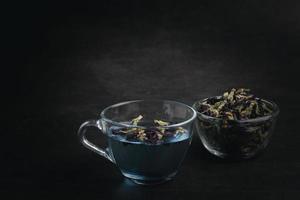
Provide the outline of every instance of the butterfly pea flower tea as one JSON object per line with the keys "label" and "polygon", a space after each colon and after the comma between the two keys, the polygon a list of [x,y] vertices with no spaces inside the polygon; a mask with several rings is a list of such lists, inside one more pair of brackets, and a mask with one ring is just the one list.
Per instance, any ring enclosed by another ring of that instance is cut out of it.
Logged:
{"label": "butterfly pea flower tea", "polygon": [[[137,184],[150,185],[161,183],[173,179],[178,171],[192,140],[192,132],[193,122],[196,117],[196,111],[191,107],[181,103],[173,101],[161,100],[137,100],[115,104],[103,110],[100,119],[96,120],[91,120],[83,123],[78,132],[79,137],[84,146],[106,158],[116,165],[124,176],[130,179]],[[106,136],[108,147],[103,149],[97,146],[88,140],[86,136],[86,129],[91,126],[96,126]]]}

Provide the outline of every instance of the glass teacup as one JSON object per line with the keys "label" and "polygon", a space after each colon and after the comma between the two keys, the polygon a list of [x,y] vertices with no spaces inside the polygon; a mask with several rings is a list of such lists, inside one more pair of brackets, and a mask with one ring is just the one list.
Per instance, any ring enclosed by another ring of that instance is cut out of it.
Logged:
{"label": "glass teacup", "polygon": [[[124,176],[139,184],[158,184],[172,179],[177,173],[179,168],[192,141],[192,124],[197,115],[195,110],[191,107],[179,102],[164,100],[135,100],[116,104],[108,107],[101,112],[100,119],[87,121],[82,124],[78,131],[79,137],[84,146],[113,162],[120,170]],[[107,137],[108,143],[108,147],[104,149],[90,142],[86,137],[86,129],[91,126],[99,128]],[[148,138],[149,134],[142,138],[130,138],[128,133],[132,131],[140,131],[139,133],[148,133],[152,131],[161,130],[156,136],[159,135],[159,139]],[[132,123],[132,120],[138,116],[143,116],[139,123]],[[154,120],[163,123],[158,127],[153,125]]]}

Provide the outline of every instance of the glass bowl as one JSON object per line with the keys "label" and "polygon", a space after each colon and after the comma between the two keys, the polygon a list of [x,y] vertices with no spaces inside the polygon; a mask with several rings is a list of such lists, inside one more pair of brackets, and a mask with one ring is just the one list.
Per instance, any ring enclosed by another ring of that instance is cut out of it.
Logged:
{"label": "glass bowl", "polygon": [[272,108],[273,112],[269,115],[257,118],[244,120],[225,120],[221,118],[212,117],[204,114],[198,111],[200,104],[208,99],[215,98],[220,98],[220,96],[216,96],[214,97],[208,98],[198,101],[194,103],[193,107],[197,112],[197,118],[195,122],[197,132],[203,144],[208,151],[213,154],[219,157],[224,158],[230,158],[237,159],[250,158],[256,155],[266,148],[269,142],[273,132],[277,117],[279,113],[279,109],[277,105],[273,102],[261,99],[261,100],[271,108]]}

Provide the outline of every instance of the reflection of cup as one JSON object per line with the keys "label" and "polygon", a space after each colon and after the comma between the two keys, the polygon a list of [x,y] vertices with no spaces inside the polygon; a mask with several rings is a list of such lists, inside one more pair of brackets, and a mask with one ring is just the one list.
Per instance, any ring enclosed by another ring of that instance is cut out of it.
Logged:
{"label": "reflection of cup", "polygon": [[[125,102],[113,105],[103,110],[101,114],[100,119],[87,121],[80,126],[78,133],[79,137],[84,146],[106,158],[117,165],[124,176],[131,179],[136,183],[143,184],[157,184],[172,179],[176,174],[181,163],[184,158],[192,139],[192,123],[196,116],[196,111],[192,108],[179,102],[163,100],[138,100],[134,101]],[[158,119],[170,122],[172,123],[163,129],[171,131],[180,127],[186,131],[182,134],[177,135],[159,143],[155,143],[151,144],[140,141],[132,141],[112,134],[112,130],[123,128],[143,128],[141,129],[153,128],[147,122],[153,121],[154,119]],[[105,150],[95,145],[88,141],[85,134],[88,127],[91,126],[97,127],[107,136],[108,142],[108,146]],[[142,126],[133,125],[129,123],[132,119],[140,114],[144,116]]]}

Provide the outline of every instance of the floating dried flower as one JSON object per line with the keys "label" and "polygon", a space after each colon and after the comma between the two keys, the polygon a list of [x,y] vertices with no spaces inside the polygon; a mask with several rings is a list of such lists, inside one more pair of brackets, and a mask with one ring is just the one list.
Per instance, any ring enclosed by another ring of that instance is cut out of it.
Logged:
{"label": "floating dried flower", "polygon": [[176,134],[180,133],[184,133],[185,131],[185,129],[181,127],[178,127],[176,130]]}
{"label": "floating dried flower", "polygon": [[132,124],[136,126],[137,124],[138,126],[138,124],[143,117],[144,116],[140,115],[139,116],[133,119],[132,118],[132,122],[131,120]]}
{"label": "floating dried flower", "polygon": [[160,120],[154,120],[154,123],[159,125],[160,126],[168,126],[169,124],[169,122],[167,122]]}
{"label": "floating dried flower", "polygon": [[[142,142],[151,143],[155,143],[162,140],[173,136],[177,133],[182,133],[186,131],[186,130],[181,127],[180,127],[176,129],[172,128],[168,129],[164,128],[170,124],[171,123],[160,120],[154,120],[155,127],[143,128],[136,127],[134,128],[128,128],[126,127],[113,131],[113,134],[116,134],[125,135],[126,139],[144,141]],[[143,117],[144,116],[140,115],[139,116],[131,120],[131,124],[137,126]]]}

